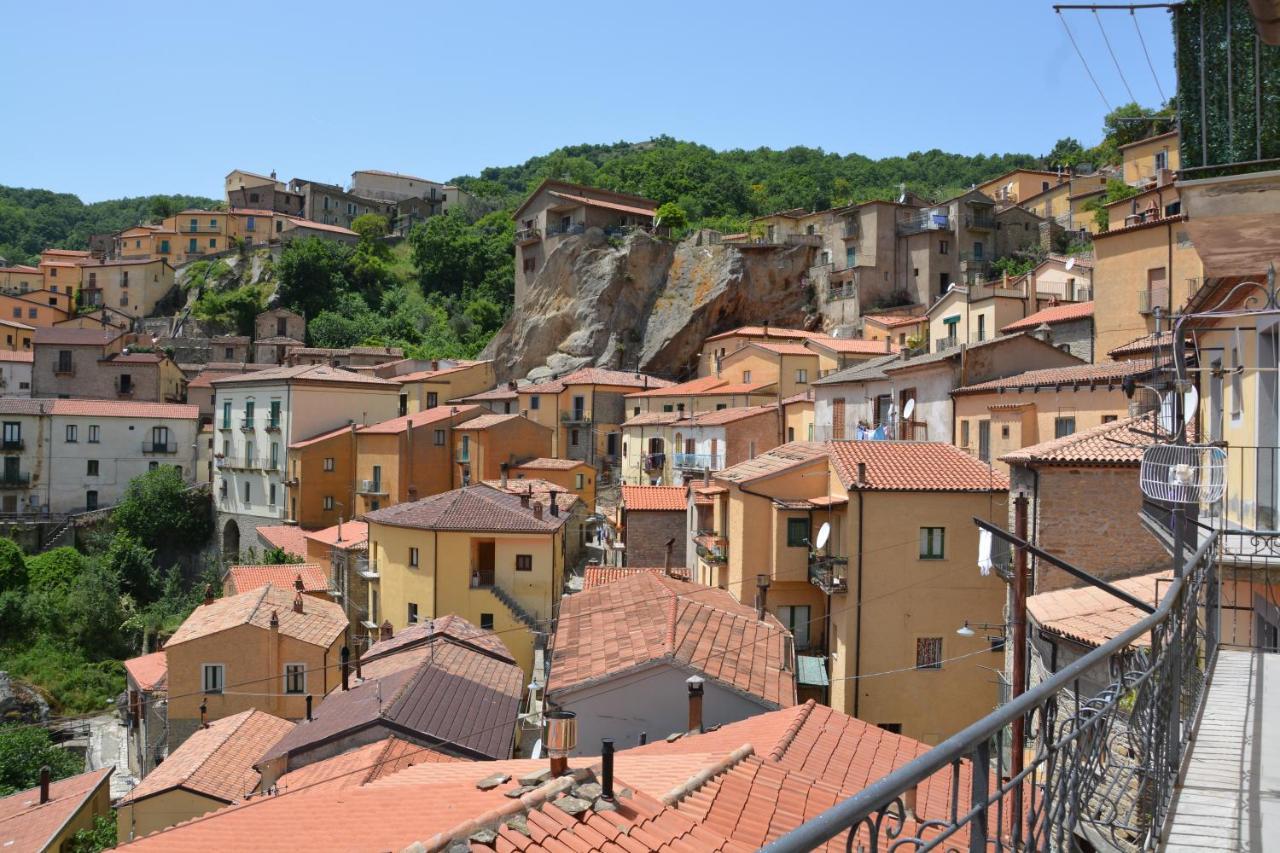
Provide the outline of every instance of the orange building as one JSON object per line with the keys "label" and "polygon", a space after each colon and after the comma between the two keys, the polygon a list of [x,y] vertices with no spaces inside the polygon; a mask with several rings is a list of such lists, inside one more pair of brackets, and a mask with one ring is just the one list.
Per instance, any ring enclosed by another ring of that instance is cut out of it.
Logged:
{"label": "orange building", "polygon": [[455,483],[460,487],[477,481],[499,479],[502,474],[502,463],[510,464],[551,455],[552,441],[552,430],[520,415],[502,415],[485,413],[454,428],[454,457]]}
{"label": "orange building", "polygon": [[50,327],[68,318],[69,313],[63,305],[69,302],[69,294],[50,294],[50,298],[44,299],[45,291],[34,291],[20,295],[0,293],[0,319],[10,320],[34,327]]}
{"label": "orange building", "polygon": [[594,511],[596,495],[596,472],[594,467],[580,460],[548,458],[535,458],[509,467],[508,480],[540,479],[561,487],[578,495],[590,511]]}
{"label": "orange building", "polygon": [[470,395],[487,391],[495,386],[495,378],[492,361],[462,361],[401,359],[379,365],[374,368],[374,375],[401,383],[401,412],[408,414],[432,408]]}

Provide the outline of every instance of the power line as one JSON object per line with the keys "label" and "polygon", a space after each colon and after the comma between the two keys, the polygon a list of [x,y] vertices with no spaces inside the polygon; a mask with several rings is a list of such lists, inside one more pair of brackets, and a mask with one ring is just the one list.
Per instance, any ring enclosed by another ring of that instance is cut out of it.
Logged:
{"label": "power line", "polygon": [[1118,74],[1132,102],[1138,102],[1124,75],[1119,62],[1115,54],[1096,9],[1092,12],[1104,42],[1116,68]]}
{"label": "power line", "polygon": [[1146,45],[1141,29],[1138,24],[1135,11],[1131,9],[1130,14],[1147,63],[1152,74],[1156,86],[1161,98],[1161,105],[1163,106],[1167,99],[1166,98]]}
{"label": "power line", "polygon": [[1108,111],[1111,112],[1112,108],[1102,89],[1095,78],[1066,21],[1060,10],[1056,10],[1058,17],[1090,80],[1093,84]]}

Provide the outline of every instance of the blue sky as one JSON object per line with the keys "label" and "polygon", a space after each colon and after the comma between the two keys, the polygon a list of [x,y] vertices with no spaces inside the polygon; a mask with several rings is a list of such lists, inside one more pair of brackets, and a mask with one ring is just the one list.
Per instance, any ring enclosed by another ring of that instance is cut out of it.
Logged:
{"label": "blue sky", "polygon": [[[164,4],[47,0],[8,7],[0,83],[10,128],[0,136],[0,183],[74,192],[87,201],[164,191],[220,196],[222,175],[234,167],[345,184],[354,169],[383,168],[444,180],[491,165],[509,165],[566,144],[645,139],[663,133],[720,148],[805,145],[878,157],[936,148],[964,153],[1045,152],[1063,135],[1095,144],[1105,109],[1047,0],[722,2],[648,0],[644,3],[504,2],[349,2],[270,0]],[[1128,12],[1107,12],[1101,17],[1128,83],[1139,101],[1153,106],[1160,100]],[[1130,100],[1090,12],[1072,12],[1067,19],[1104,93],[1113,105]],[[1137,16],[1166,96],[1174,93],[1173,55],[1168,14],[1144,9]]]}

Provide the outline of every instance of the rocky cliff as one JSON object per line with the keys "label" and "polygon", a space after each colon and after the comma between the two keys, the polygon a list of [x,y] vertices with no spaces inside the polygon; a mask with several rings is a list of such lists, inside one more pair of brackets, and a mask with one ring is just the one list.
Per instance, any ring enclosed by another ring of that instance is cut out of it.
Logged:
{"label": "rocky cliff", "polygon": [[741,325],[760,323],[798,328],[816,328],[821,321],[805,274],[813,259],[813,249],[804,246],[751,248],[709,242],[709,232],[700,232],[678,243],[637,234],[618,244],[609,241],[596,229],[560,242],[532,284],[526,299],[486,348],[484,356],[493,358],[499,379],[539,378],[589,365],[639,370],[676,378],[691,374],[706,336]]}

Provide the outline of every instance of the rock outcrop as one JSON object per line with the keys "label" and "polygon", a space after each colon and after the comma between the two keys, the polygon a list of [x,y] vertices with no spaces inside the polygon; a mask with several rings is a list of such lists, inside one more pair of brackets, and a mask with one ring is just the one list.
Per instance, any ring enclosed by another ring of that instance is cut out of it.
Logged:
{"label": "rock outcrop", "polygon": [[563,240],[549,257],[530,288],[525,301],[492,340],[483,355],[493,358],[499,379],[538,378],[590,365],[640,370],[674,378],[686,377],[695,365],[705,337],[740,325],[761,323],[815,329],[821,322],[806,273],[813,261],[812,247],[745,247],[710,242],[708,232],[700,232],[678,243],[636,233],[621,244],[610,243],[598,229]]}

